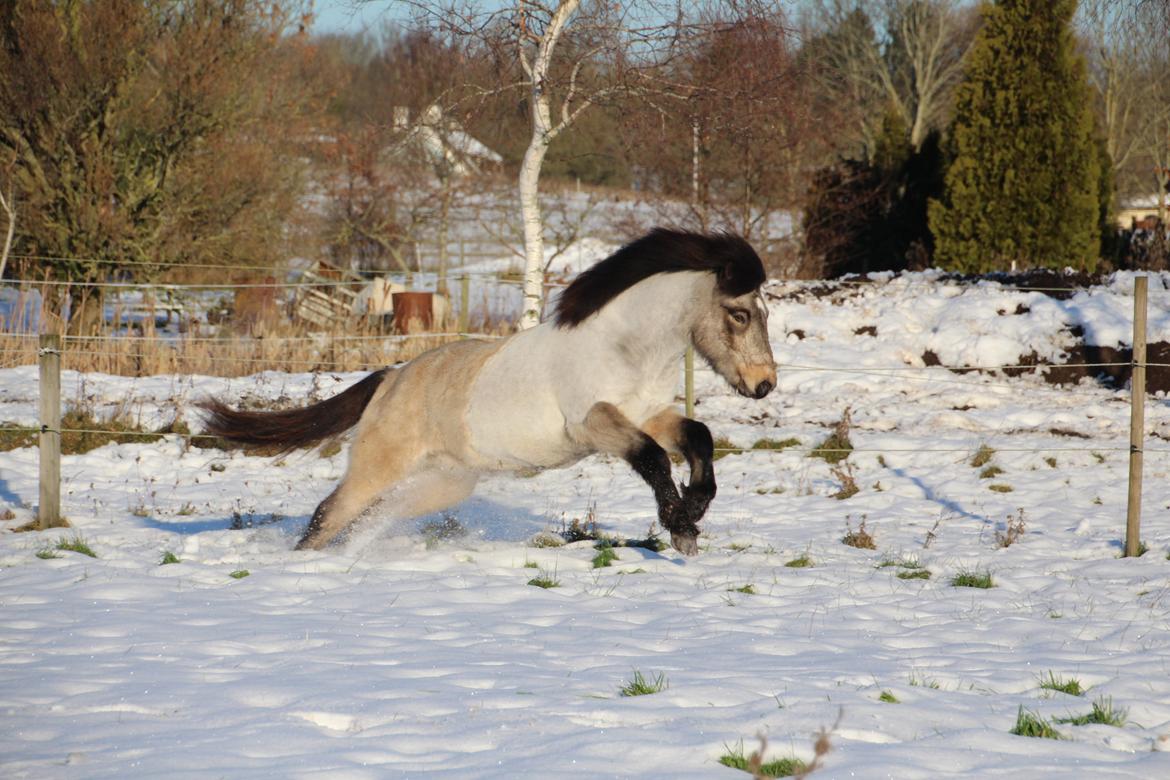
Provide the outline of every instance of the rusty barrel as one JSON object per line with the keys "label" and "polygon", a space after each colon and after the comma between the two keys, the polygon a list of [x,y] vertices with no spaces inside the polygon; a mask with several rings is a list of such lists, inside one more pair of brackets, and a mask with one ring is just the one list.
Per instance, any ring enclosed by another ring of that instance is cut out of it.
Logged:
{"label": "rusty barrel", "polygon": [[433,292],[398,292],[392,294],[392,301],[395,331],[405,333],[411,330],[422,331],[431,329],[433,322]]}

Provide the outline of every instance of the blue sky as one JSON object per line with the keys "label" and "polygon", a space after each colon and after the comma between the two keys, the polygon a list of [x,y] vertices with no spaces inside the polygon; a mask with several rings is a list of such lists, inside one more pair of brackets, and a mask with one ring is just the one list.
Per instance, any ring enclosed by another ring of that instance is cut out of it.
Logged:
{"label": "blue sky", "polygon": [[405,4],[387,0],[372,2],[361,2],[361,0],[315,0],[314,7],[316,18],[313,29],[317,33],[341,32],[354,33],[365,31],[376,31],[381,27],[383,18],[405,18],[406,12]]}

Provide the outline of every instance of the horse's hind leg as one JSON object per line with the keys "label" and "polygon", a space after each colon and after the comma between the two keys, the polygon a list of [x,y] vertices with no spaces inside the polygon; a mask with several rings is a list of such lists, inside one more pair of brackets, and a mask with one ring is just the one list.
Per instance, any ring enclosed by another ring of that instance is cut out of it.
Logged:
{"label": "horse's hind leg", "polygon": [[369,484],[361,485],[347,479],[326,498],[317,507],[304,534],[297,544],[295,549],[321,549],[343,532],[367,509],[375,503],[382,490]]}
{"label": "horse's hind leg", "polygon": [[403,519],[415,517],[449,507],[467,498],[473,490],[477,477],[476,473],[460,469],[426,469],[400,478],[362,485],[349,478],[318,506],[306,532],[297,545],[297,549],[320,549],[342,533],[383,496],[392,505],[389,511],[394,517]]}

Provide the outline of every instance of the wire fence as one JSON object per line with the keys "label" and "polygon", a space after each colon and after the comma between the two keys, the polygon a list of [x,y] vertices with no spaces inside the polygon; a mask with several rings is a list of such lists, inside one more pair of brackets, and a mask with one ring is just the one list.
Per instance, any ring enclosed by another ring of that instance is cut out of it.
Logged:
{"label": "wire fence", "polygon": [[[777,367],[783,373],[801,372],[839,374],[863,377],[889,377],[929,384],[989,388],[1018,389],[1020,384],[1001,380],[995,374],[1041,372],[1056,368],[1082,370],[1134,368],[1133,360],[1065,363],[1018,363],[963,365],[839,366],[786,363]],[[385,348],[390,345],[414,342],[430,345],[460,339],[501,339],[508,334],[447,330],[416,333],[350,333],[276,334],[238,339],[245,344],[272,348],[326,346],[331,352],[344,351],[351,346]],[[94,358],[125,359],[135,351],[178,349],[190,345],[222,346],[232,341],[221,335],[182,334],[166,335],[66,335],[62,337],[64,354]],[[297,289],[321,287],[324,282],[289,282],[246,284],[145,284],[134,282],[102,282],[92,286],[121,290],[133,289],[153,291],[234,290],[257,288]],[[1013,287],[994,282],[945,278],[891,282],[900,290],[913,287],[937,288],[959,286],[970,290],[982,287],[1026,293],[1071,292],[1065,287]],[[770,287],[812,291],[834,288],[847,289],[874,285],[882,281],[849,279],[841,280],[784,280],[770,283]],[[323,353],[301,359],[285,356],[279,361],[283,367],[297,367],[315,371],[356,370],[352,360],[333,359]],[[235,354],[228,358],[233,366],[256,368],[273,364],[272,356]],[[117,432],[61,427],[60,433],[116,435],[129,438],[160,435],[156,432]],[[0,333],[9,341],[32,343],[40,337],[34,333]],[[66,286],[77,283],[64,281],[17,280],[19,286],[55,285]],[[39,433],[43,430],[0,425],[0,433]],[[499,272],[453,269],[452,273],[499,277]],[[967,452],[975,448],[915,449],[919,452]],[[734,447],[716,450],[724,453],[767,452]],[[1169,363],[1143,362],[1145,368],[1170,369]],[[167,433],[161,435],[197,440],[200,434]],[[1170,285],[1159,277],[1159,292],[1170,292]],[[339,280],[330,284],[353,287],[354,281]],[[977,372],[981,377],[966,379],[953,376]],[[231,270],[262,270],[271,272],[272,268],[237,268]],[[1099,450],[1103,448],[1079,448],[1074,451]],[[20,257],[31,261],[39,257],[28,255]],[[1063,451],[1059,447],[1042,451]]]}

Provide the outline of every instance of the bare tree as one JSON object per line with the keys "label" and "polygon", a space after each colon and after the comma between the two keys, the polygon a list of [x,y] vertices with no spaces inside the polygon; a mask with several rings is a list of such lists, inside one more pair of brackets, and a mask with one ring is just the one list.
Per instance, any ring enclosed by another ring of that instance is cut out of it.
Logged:
{"label": "bare tree", "polygon": [[528,328],[538,323],[542,312],[545,227],[541,208],[540,187],[542,168],[550,147],[590,108],[638,90],[646,72],[659,66],[670,43],[670,17],[649,0],[620,6],[603,0],[519,0],[506,8],[484,12],[463,3],[453,9],[437,2],[421,0],[414,5],[420,14],[419,21],[454,35],[476,41],[497,66],[496,82],[479,84],[478,98],[485,100],[513,94],[522,101],[527,115],[528,140],[519,165],[517,191],[524,247],[524,292],[519,327]]}
{"label": "bare tree", "polygon": [[[632,112],[631,142],[637,149],[644,188],[670,198],[656,209],[668,218],[679,219],[706,231],[712,224],[738,231],[749,238],[767,240],[770,220],[780,209],[793,207],[803,186],[801,158],[810,154],[806,81],[790,47],[792,36],[781,8],[768,2],[730,2],[703,9],[691,20],[679,19],[679,53],[659,77],[659,89],[638,102],[654,109]],[[680,214],[680,204],[685,204],[686,214]]]}
{"label": "bare tree", "polygon": [[949,118],[951,92],[962,76],[962,59],[974,36],[976,15],[955,0],[884,0],[880,3],[864,3],[859,0],[822,0],[816,8],[818,34],[814,44],[823,63],[824,88],[858,104],[862,136],[867,154],[872,152],[883,108],[894,106],[909,129],[911,143],[917,152],[931,131],[943,128]]}
{"label": "bare tree", "polygon": [[1132,195],[1158,194],[1159,214],[1165,221],[1167,191],[1170,186],[1170,46],[1167,42],[1170,31],[1170,4],[1149,0],[1082,0],[1080,7],[1080,33],[1087,51],[1089,77],[1097,95],[1100,123],[1120,193]]}
{"label": "bare tree", "polygon": [[1087,74],[1097,97],[1100,126],[1119,188],[1124,191],[1140,186],[1132,172],[1143,145],[1141,128],[1158,86],[1147,77],[1142,65],[1144,47],[1135,45],[1135,41],[1148,34],[1148,30],[1136,24],[1132,14],[1121,8],[1115,0],[1082,0],[1079,7],[1079,30],[1086,49]]}

